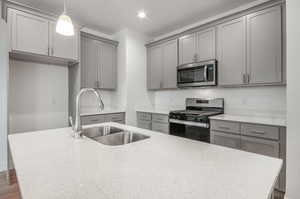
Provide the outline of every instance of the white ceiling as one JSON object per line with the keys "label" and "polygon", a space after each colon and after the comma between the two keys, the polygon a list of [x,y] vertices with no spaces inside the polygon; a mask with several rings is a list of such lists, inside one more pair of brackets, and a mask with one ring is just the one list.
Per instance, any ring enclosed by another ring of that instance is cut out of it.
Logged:
{"label": "white ceiling", "polygon": [[[215,15],[254,1],[256,0],[67,0],[67,9],[69,14],[74,20],[91,28],[107,33],[113,33],[121,30],[125,28],[130,28],[147,34],[151,36],[156,36],[167,33],[181,27]],[[63,4],[63,0],[15,0],[21,3],[26,4],[40,9],[58,14],[62,13]],[[137,18],[137,12],[140,10],[144,10],[147,12],[148,18],[143,20]]]}

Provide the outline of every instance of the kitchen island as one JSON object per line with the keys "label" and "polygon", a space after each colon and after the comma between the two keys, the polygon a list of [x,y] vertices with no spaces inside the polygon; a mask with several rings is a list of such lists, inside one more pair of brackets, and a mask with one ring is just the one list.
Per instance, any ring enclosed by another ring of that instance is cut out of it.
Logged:
{"label": "kitchen island", "polygon": [[71,136],[72,128],[66,128],[19,134],[9,136],[9,142],[21,193],[23,199],[138,199],[266,199],[270,198],[282,165],[282,160],[214,145],[163,134],[156,132],[114,123],[106,123],[100,125],[86,126],[85,128],[98,126],[109,125],[150,136],[148,139],[120,146],[110,146],[101,144],[86,137],[79,139],[75,139]]}

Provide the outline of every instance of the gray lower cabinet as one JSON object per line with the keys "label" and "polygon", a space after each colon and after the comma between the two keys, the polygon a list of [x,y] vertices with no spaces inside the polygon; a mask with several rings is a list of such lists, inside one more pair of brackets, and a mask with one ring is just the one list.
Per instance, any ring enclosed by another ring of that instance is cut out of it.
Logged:
{"label": "gray lower cabinet", "polygon": [[218,145],[232,148],[236,149],[240,149],[241,147],[241,139],[240,135],[236,135],[232,134],[219,132],[215,131],[211,131],[211,140],[210,140],[212,144],[214,144]]}
{"label": "gray lower cabinet", "polygon": [[140,128],[156,131],[167,134],[169,134],[169,116],[164,114],[151,113],[143,112],[137,112],[137,126]]}
{"label": "gray lower cabinet", "polygon": [[94,88],[107,89],[111,90],[116,89],[117,75],[116,71],[117,59],[117,43],[107,43],[90,37],[83,33],[81,36],[81,87],[90,87]]}
{"label": "gray lower cabinet", "polygon": [[178,53],[178,44],[176,39],[174,40],[168,41],[164,43],[147,48],[147,87],[151,90],[168,89],[177,88],[177,73],[178,57],[177,59]]}
{"label": "gray lower cabinet", "polygon": [[81,116],[81,121],[82,125],[87,125],[100,123],[109,122],[113,122],[125,124],[125,113],[114,113],[110,114],[101,114],[95,115]]}
{"label": "gray lower cabinet", "polygon": [[277,193],[285,193],[285,186],[286,178],[285,174],[286,154],[286,129],[283,127],[244,123],[228,121],[216,120],[211,120],[211,143],[223,146],[250,152],[272,157],[283,159],[284,163],[277,183],[275,189],[281,191]]}
{"label": "gray lower cabinet", "polygon": [[251,152],[268,156],[279,158],[279,141],[267,140],[256,138],[251,137],[241,136],[241,149],[245,151]]}

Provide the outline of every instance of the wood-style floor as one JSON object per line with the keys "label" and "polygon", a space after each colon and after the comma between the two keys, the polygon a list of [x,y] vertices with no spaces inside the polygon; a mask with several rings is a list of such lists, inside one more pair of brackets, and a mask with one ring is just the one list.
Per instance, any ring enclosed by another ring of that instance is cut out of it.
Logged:
{"label": "wood-style floor", "polygon": [[10,184],[9,182],[8,184],[7,177],[6,173],[0,173],[0,199],[21,199],[20,193],[19,190],[16,176],[14,171],[10,171],[9,173]]}

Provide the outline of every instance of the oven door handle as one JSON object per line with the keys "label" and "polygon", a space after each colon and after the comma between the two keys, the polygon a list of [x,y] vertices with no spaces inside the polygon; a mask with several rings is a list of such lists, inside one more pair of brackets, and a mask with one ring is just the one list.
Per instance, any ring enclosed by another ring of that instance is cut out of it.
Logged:
{"label": "oven door handle", "polygon": [[170,119],[169,121],[170,123],[183,124],[189,126],[193,126],[205,128],[209,128],[209,124],[207,123],[194,122],[186,121],[178,120],[174,119]]}
{"label": "oven door handle", "polygon": [[207,65],[205,65],[204,68],[204,80],[206,83],[207,79]]}

